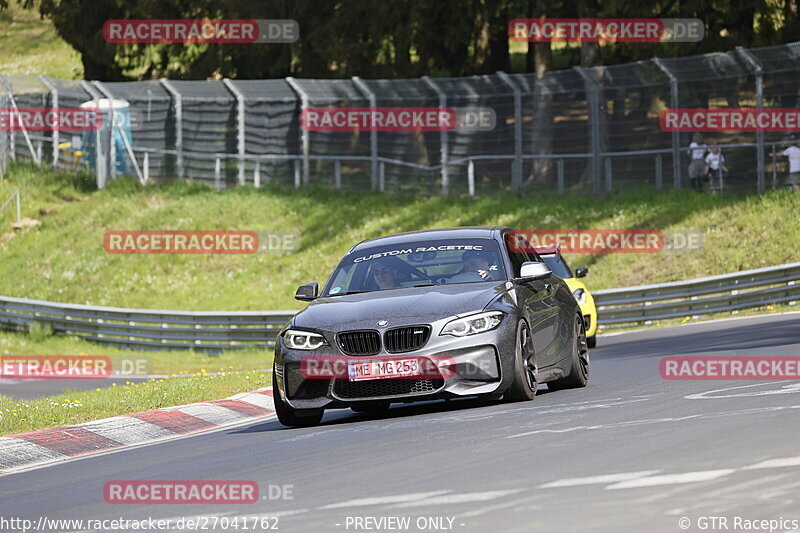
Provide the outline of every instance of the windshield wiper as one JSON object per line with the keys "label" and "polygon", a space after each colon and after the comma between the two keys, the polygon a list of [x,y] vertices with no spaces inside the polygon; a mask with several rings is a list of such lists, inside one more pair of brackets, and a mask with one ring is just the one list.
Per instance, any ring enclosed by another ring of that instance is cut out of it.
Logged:
{"label": "windshield wiper", "polygon": [[406,288],[410,288],[423,287],[434,286],[438,284],[434,283],[423,283],[421,284],[413,285],[405,287]]}

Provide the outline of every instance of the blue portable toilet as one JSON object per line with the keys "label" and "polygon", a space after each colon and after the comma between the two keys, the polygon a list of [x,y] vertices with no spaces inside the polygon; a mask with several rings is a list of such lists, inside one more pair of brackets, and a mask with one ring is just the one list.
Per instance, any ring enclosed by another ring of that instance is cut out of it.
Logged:
{"label": "blue portable toilet", "polygon": [[[80,108],[98,108],[102,116],[102,127],[100,131],[103,153],[108,154],[109,150],[108,142],[111,125],[111,109],[113,109],[114,120],[113,137],[115,156],[114,164],[116,170],[115,175],[121,175],[127,173],[127,151],[123,138],[127,139],[129,145],[133,146],[132,136],[130,106],[128,101],[120,99],[112,99],[104,98],[81,103]],[[96,155],[96,140],[97,136],[95,131],[87,131],[83,133],[82,148],[90,166],[94,164]]]}

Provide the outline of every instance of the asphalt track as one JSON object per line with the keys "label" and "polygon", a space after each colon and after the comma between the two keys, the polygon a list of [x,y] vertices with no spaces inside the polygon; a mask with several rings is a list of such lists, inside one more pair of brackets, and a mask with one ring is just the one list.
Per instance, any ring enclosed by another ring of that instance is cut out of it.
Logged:
{"label": "asphalt track", "polygon": [[137,383],[147,381],[149,377],[128,377],[118,378],[88,379],[0,379],[0,394],[16,400],[22,400],[57,395],[70,391],[93,390],[97,388],[105,388],[112,387],[112,384],[123,385],[128,381]]}
{"label": "asphalt track", "polygon": [[[142,519],[147,518],[274,516],[281,532],[406,531],[509,532],[551,531],[669,532],[700,531],[703,516],[727,517],[730,531],[735,519],[800,519],[800,382],[666,381],[659,376],[658,360],[665,355],[800,356],[800,313],[681,326],[602,337],[592,356],[591,382],[586,389],[541,393],[533,402],[510,404],[477,404],[467,401],[395,407],[385,417],[369,417],[342,410],[328,413],[319,428],[283,429],[277,421],[260,422],[154,445],[105,454],[0,477],[0,518]],[[198,479],[254,480],[260,485],[263,500],[251,505],[110,505],[103,500],[105,481],[135,479],[185,480]],[[354,528],[355,517],[411,517],[409,529]],[[268,485],[292,485],[292,499],[268,499]],[[440,517],[444,527],[417,527],[418,517]]]}

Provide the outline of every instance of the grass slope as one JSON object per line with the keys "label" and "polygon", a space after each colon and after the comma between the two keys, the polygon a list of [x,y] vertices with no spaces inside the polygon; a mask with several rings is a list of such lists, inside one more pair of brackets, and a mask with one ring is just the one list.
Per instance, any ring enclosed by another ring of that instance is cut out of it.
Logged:
{"label": "grass slope", "polygon": [[[11,217],[7,212],[0,221],[0,270],[0,294],[65,302],[132,307],[198,310],[260,310],[301,308],[292,297],[297,284],[315,280],[323,282],[343,253],[359,240],[402,231],[461,225],[506,225],[518,228],[612,228],[699,229],[706,235],[703,249],[686,253],[568,255],[573,266],[587,265],[592,268],[586,284],[593,289],[678,280],[794,261],[800,248],[800,195],[775,190],[763,195],[698,195],[690,191],[626,193],[598,199],[587,197],[520,197],[505,194],[481,198],[421,197],[371,193],[355,194],[316,188],[297,190],[246,187],[223,191],[180,182],[142,188],[132,180],[117,180],[106,191],[94,191],[88,176],[66,174],[14,164],[5,183],[0,184],[0,198],[6,199],[17,186],[23,191],[23,216],[40,219],[42,224],[9,237]],[[109,255],[103,251],[103,234],[108,230],[155,230],[159,229],[293,231],[301,233],[301,249],[294,254],[214,255]]]}

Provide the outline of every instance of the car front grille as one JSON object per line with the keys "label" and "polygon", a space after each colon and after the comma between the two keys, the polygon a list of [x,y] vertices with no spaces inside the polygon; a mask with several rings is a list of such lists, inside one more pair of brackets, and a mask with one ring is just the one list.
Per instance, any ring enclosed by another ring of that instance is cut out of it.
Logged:
{"label": "car front grille", "polygon": [[384,341],[387,351],[391,353],[399,353],[413,351],[418,349],[425,345],[430,336],[431,328],[427,325],[419,325],[415,326],[410,326],[391,329],[384,333]]}
{"label": "car front grille", "polygon": [[342,332],[337,335],[337,340],[340,348],[346,355],[374,355],[378,353],[381,346],[379,333],[374,330],[363,330],[359,331],[350,331]]}
{"label": "car front grille", "polygon": [[334,395],[342,399],[354,399],[380,397],[423,395],[435,392],[442,388],[444,384],[444,379],[386,379],[355,381],[343,380],[339,379],[334,382]]}

